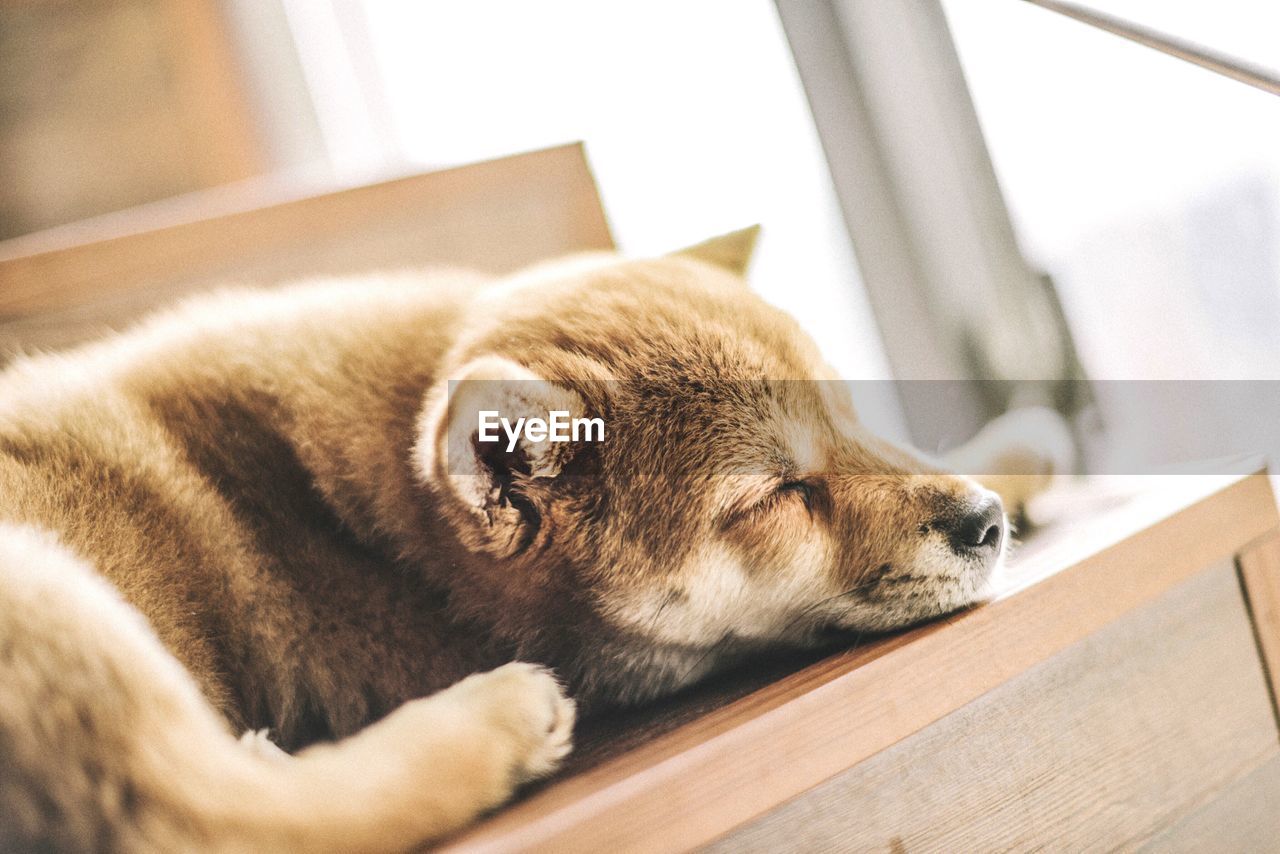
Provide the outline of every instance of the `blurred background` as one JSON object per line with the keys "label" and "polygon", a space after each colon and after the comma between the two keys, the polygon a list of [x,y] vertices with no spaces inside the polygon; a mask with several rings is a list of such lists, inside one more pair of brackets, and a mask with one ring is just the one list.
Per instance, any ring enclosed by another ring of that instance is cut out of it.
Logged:
{"label": "blurred background", "polygon": [[[1280,98],[1020,2],[980,3],[946,0],[944,4],[996,170],[1025,253],[1053,276],[1090,375],[1101,378],[1170,379],[1280,378]],[[1280,71],[1280,4],[1241,0],[1204,3],[1181,0],[1107,0],[1106,11]]]}
{"label": "blurred background", "polygon": [[[1276,380],[1280,366],[1280,98],[1017,0],[653,0],[643,4],[317,0],[7,0],[0,2],[0,239],[0,261],[29,251],[33,233],[180,196],[215,194],[317,193],[582,139],[617,243],[628,253],[656,253],[757,221],[766,227],[752,282],[762,296],[797,315],[845,379],[949,381],[945,395],[888,393],[881,425],[930,449],[953,443],[1011,404],[1048,403],[1072,415],[1091,410],[1099,380]],[[1106,11],[1272,69],[1280,68],[1280,5],[1249,0],[1108,0]]]}

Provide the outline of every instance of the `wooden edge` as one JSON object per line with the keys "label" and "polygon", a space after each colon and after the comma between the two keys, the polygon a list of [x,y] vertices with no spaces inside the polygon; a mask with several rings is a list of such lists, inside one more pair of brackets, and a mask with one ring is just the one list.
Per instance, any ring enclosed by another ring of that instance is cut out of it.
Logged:
{"label": "wooden edge", "polygon": [[446,844],[453,852],[544,851],[665,851],[689,849],[713,839],[925,727],[1215,563],[1230,557],[1278,526],[1273,492],[1264,473],[1229,480],[1222,488],[1010,596],[939,623],[924,626],[875,646],[841,653],[783,679],[606,764],[556,784]]}
{"label": "wooden edge", "polygon": [[0,319],[67,308],[165,280],[192,276],[231,257],[245,257],[323,240],[327,235],[348,233],[385,219],[427,216],[466,203],[535,198],[552,188],[562,193],[578,244],[565,250],[612,249],[614,244],[581,143],[572,144],[300,198],[264,200],[259,193],[211,195],[222,199],[214,215],[188,216],[197,205],[163,206],[104,218],[108,225],[55,229],[46,234],[28,235],[0,244]]}
{"label": "wooden edge", "polygon": [[1237,556],[1237,569],[1270,691],[1273,708],[1280,726],[1280,531],[1258,541]]}

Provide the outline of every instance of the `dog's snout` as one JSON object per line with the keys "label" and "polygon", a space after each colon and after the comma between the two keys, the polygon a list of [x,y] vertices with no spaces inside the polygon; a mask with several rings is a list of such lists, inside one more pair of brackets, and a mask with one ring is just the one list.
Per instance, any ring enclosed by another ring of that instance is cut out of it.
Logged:
{"label": "dog's snout", "polygon": [[977,554],[990,558],[998,554],[1004,537],[1004,513],[1002,503],[998,496],[988,494],[975,501],[968,502],[963,510],[940,525],[946,532],[953,550],[960,554]]}

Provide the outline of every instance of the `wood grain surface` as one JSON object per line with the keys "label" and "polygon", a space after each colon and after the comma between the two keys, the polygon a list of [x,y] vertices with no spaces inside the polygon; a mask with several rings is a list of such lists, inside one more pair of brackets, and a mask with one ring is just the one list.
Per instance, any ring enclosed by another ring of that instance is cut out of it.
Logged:
{"label": "wood grain surface", "polygon": [[147,309],[193,291],[226,284],[268,285],[308,276],[335,276],[387,268],[453,265],[494,273],[508,272],[535,261],[577,251],[612,249],[613,243],[581,145],[576,144],[317,195],[288,199],[249,188],[208,194],[0,243],[0,358],[17,350],[65,346],[130,322]]}
{"label": "wood grain surface", "polygon": [[1277,850],[1280,837],[1280,785],[1280,758],[1273,758],[1255,771],[1226,788],[1217,797],[1172,825],[1138,849],[1145,854],[1203,854],[1207,852],[1271,852]]}
{"label": "wood grain surface", "polygon": [[1234,566],[1229,559],[1198,575],[918,733],[725,836],[705,849],[710,854],[737,852],[882,851],[928,852],[1132,849],[1200,810],[1203,804],[1279,755],[1280,745]]}

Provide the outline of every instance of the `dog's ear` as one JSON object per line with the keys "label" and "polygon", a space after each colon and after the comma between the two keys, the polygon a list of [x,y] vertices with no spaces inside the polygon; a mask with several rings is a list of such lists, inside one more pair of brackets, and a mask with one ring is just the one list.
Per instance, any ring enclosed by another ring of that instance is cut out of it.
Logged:
{"label": "dog's ear", "polygon": [[740,276],[744,276],[748,268],[761,230],[759,225],[752,226],[715,237],[678,251],[672,254],[677,256],[690,257],[712,264]]}
{"label": "dog's ear", "polygon": [[578,442],[552,441],[551,435],[530,439],[522,429],[513,439],[497,422],[500,417],[513,427],[521,419],[548,419],[551,412],[565,412],[569,419],[584,417],[585,403],[576,392],[547,381],[508,359],[490,356],[471,361],[459,374],[430,395],[419,417],[414,459],[420,478],[446,492],[463,508],[462,540],[468,547],[502,558],[518,553],[535,535],[542,519],[538,502],[552,479],[559,475],[578,447]]}

